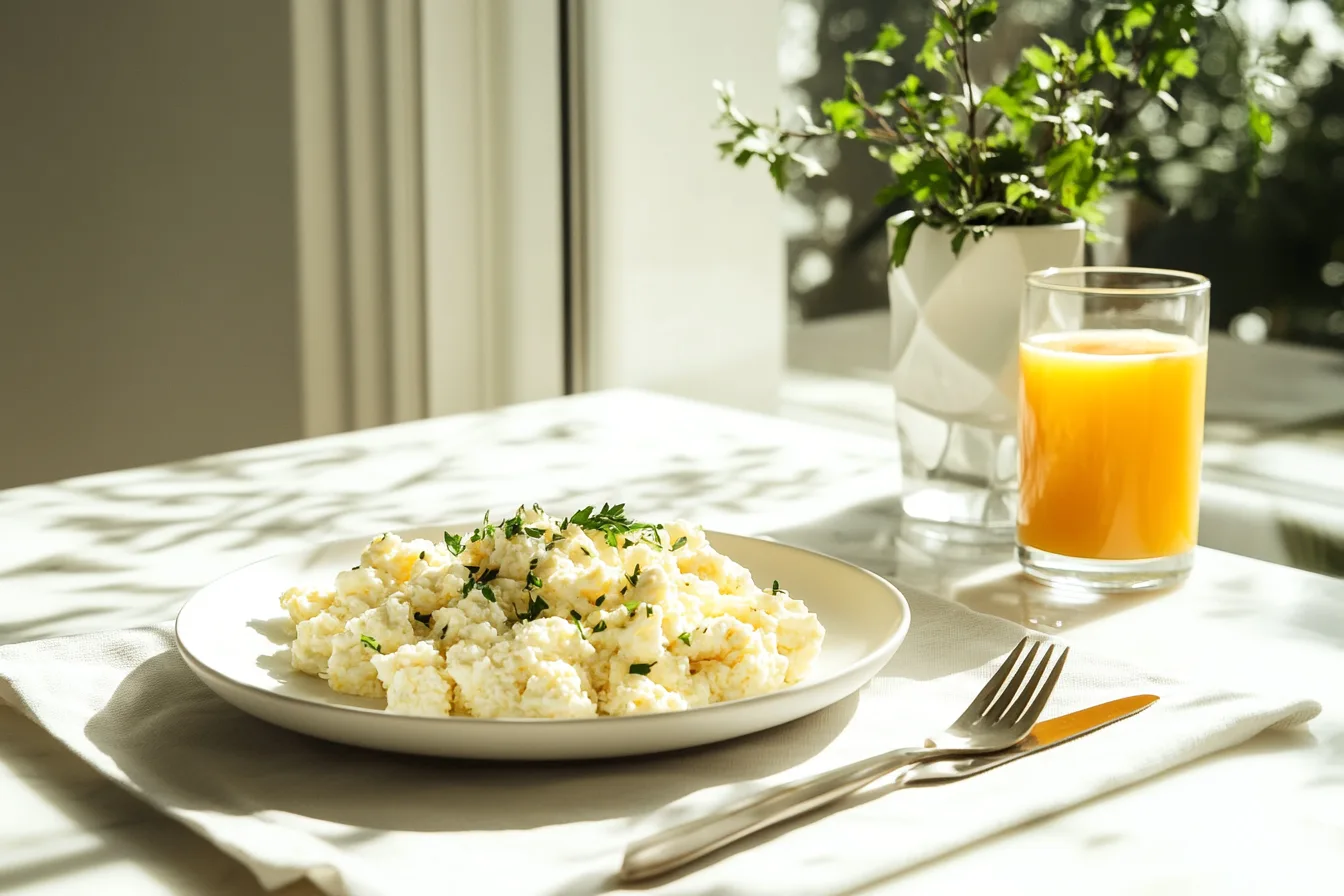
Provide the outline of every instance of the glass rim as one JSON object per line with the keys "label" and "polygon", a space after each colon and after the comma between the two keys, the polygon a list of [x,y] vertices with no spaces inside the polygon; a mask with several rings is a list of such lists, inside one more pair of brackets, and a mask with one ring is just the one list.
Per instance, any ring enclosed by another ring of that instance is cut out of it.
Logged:
{"label": "glass rim", "polygon": [[[1085,294],[1109,296],[1179,296],[1195,294],[1210,289],[1210,280],[1202,275],[1170,269],[1123,266],[1076,266],[1072,267],[1051,267],[1031,272],[1027,276],[1027,286],[1073,294]],[[1088,286],[1056,282],[1053,278],[1059,275],[1080,274],[1089,272],[1118,274],[1123,273],[1163,275],[1175,280],[1186,280],[1185,284],[1166,287],[1132,287]]]}

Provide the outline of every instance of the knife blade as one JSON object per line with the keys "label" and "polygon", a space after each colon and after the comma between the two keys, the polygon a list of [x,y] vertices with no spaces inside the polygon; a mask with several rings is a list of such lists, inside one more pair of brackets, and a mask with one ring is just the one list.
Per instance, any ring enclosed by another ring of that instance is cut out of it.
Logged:
{"label": "knife blade", "polygon": [[971,776],[1082,736],[1139,713],[1158,700],[1158,696],[1149,694],[1126,697],[1039,722],[1031,730],[1027,738],[1013,748],[1002,752],[912,765],[897,778],[900,786],[916,786]]}

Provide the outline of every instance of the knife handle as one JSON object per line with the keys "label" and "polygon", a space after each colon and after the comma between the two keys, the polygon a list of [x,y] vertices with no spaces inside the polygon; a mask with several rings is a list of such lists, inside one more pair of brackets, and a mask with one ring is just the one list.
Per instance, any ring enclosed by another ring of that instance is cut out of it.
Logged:
{"label": "knife handle", "polygon": [[696,819],[635,842],[627,849],[620,876],[623,881],[632,882],[663,874],[722,848],[755,832],[803,814],[839,799],[909,763],[939,758],[951,751],[923,748],[912,748],[893,751],[798,781],[776,786],[710,816]]}

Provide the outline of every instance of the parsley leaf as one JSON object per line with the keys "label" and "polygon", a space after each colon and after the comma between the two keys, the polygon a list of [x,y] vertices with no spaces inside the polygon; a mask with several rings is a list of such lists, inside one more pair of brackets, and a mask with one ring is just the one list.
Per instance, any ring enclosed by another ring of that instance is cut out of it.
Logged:
{"label": "parsley leaf", "polygon": [[604,602],[607,596],[602,595],[596,601],[594,605],[600,607]]}
{"label": "parsley leaf", "polygon": [[630,664],[629,669],[630,674],[635,674],[647,676],[656,662],[654,663],[636,663]]}
{"label": "parsley leaf", "polygon": [[633,587],[637,586],[640,575],[640,566],[637,562],[633,573],[626,576],[631,586]]}
{"label": "parsley leaf", "polygon": [[780,590],[780,585],[778,580],[774,580],[772,586],[772,594],[778,594]]}
{"label": "parsley leaf", "polygon": [[365,634],[360,637],[361,642],[364,646],[381,654],[382,653],[382,649],[378,641],[369,635]]}
{"label": "parsley leaf", "polygon": [[498,569],[485,569],[480,574],[477,579],[478,584],[483,584],[497,578],[499,571]]}
{"label": "parsley leaf", "polygon": [[479,590],[480,590],[483,597],[488,601],[492,603],[496,602],[496,599],[490,586],[486,585],[482,585]]}
{"label": "parsley leaf", "polygon": [[569,615],[572,619],[576,621],[580,621],[583,617],[575,610],[571,610]]}
{"label": "parsley leaf", "polygon": [[688,646],[691,644],[692,636],[692,632],[686,631],[678,635],[678,639]]}
{"label": "parsley leaf", "polygon": [[598,633],[606,630],[607,625],[604,619],[595,625],[592,629],[593,633]]}
{"label": "parsley leaf", "polygon": [[629,540],[631,539],[626,538],[623,542],[622,548],[629,548],[633,546],[636,542]]}
{"label": "parsley leaf", "polygon": [[426,556],[426,552],[422,550],[419,554],[419,559],[421,560],[425,560]]}
{"label": "parsley leaf", "polygon": [[653,608],[651,604],[645,604],[646,613],[646,617],[651,617],[653,614]]}
{"label": "parsley leaf", "polygon": [[427,626],[432,623],[432,616],[429,614],[413,613],[415,620]]}
{"label": "parsley leaf", "polygon": [[680,549],[687,544],[687,536],[681,536],[671,545],[671,550],[675,551]]}
{"label": "parsley leaf", "polygon": [[635,600],[633,600],[623,603],[624,607],[632,616],[638,607],[640,602]]}
{"label": "parsley leaf", "polygon": [[534,538],[540,538],[545,534],[545,530],[535,527],[526,527],[523,531],[528,536]]}
{"label": "parsley leaf", "polygon": [[580,548],[586,556],[593,557],[592,553],[588,550],[586,546],[581,545]]}
{"label": "parsley leaf", "polygon": [[521,622],[532,621],[540,617],[541,613],[549,607],[548,603],[537,594],[530,599],[526,612],[518,614]]}
{"label": "parsley leaf", "polygon": [[541,589],[543,585],[542,580],[534,572],[529,572],[526,581],[526,590]]}
{"label": "parsley leaf", "polygon": [[461,535],[451,534],[445,531],[444,534],[444,541],[447,548],[455,555],[459,555],[463,548]]}

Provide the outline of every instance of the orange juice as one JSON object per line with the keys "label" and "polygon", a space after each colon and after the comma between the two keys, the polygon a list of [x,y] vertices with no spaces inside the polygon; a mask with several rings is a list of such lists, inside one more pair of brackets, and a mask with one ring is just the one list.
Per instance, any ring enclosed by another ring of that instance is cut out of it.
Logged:
{"label": "orange juice", "polygon": [[1145,330],[1094,330],[1036,336],[1021,344],[1019,544],[1068,557],[1102,560],[1132,560],[1167,557],[1190,551],[1196,545],[1199,483],[1206,382],[1206,349],[1190,338]]}

